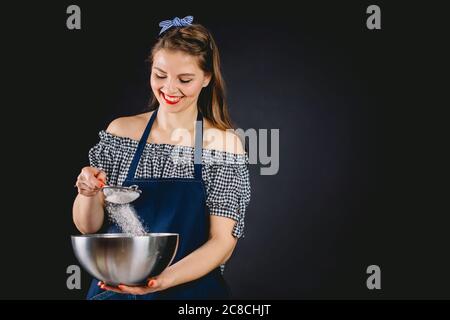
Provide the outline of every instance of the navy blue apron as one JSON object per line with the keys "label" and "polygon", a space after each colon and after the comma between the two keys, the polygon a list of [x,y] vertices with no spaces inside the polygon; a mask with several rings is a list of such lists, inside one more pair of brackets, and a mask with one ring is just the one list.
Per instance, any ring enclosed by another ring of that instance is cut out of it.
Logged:
{"label": "navy blue apron", "polygon": [[[129,169],[128,174],[123,186],[138,185],[142,192],[140,197],[132,203],[143,224],[149,228],[150,232],[161,233],[167,232],[172,233],[179,233],[179,244],[177,252],[172,264],[180,260],[201,246],[208,240],[209,230],[209,213],[206,204],[206,194],[202,176],[203,118],[199,110],[196,123],[195,134],[194,165],[194,178],[160,178],[136,179],[135,174],[143,151],[148,139],[152,125],[159,109],[155,109],[142,136]],[[208,299],[229,299],[229,289],[218,268],[199,279],[161,291],[144,295],[121,294],[100,289],[97,285],[98,280],[94,279],[88,293],[87,298],[94,300],[112,299],[125,300],[149,300]],[[120,232],[117,225],[112,225],[107,232],[114,233]]]}

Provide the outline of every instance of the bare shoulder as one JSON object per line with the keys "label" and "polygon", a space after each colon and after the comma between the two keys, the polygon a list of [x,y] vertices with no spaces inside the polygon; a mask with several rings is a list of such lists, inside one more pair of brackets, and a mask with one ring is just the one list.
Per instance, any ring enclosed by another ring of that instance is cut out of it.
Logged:
{"label": "bare shoulder", "polygon": [[136,140],[139,140],[142,133],[147,123],[149,118],[154,111],[140,114],[132,116],[122,117],[116,119],[111,122],[106,130],[109,133],[121,137],[125,137]]}
{"label": "bare shoulder", "polygon": [[205,121],[204,138],[204,147],[208,149],[212,149],[237,154],[244,154],[245,152],[242,142],[238,135],[237,135],[233,129],[223,130],[213,127],[209,121]]}

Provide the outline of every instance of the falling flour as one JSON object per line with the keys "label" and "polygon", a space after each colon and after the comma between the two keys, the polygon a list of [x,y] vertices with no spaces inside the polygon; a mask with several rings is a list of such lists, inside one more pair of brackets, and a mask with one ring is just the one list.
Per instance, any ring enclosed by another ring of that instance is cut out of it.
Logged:
{"label": "falling flour", "polygon": [[123,233],[130,234],[133,236],[139,236],[147,234],[147,232],[144,227],[135,210],[130,204],[120,204],[108,203],[106,207],[109,215],[110,220],[115,223],[119,226]]}

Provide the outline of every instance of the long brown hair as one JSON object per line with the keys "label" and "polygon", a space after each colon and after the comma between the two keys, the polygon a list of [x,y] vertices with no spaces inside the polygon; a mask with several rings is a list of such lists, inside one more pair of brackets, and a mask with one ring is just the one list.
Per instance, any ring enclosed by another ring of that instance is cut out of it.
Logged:
{"label": "long brown hair", "polygon": [[[204,117],[208,119],[214,127],[224,130],[233,128],[229,114],[225,96],[225,84],[221,72],[219,51],[215,42],[211,34],[204,26],[197,24],[193,24],[188,26],[179,28],[172,28],[166,31],[157,41],[153,47],[149,57],[150,67],[152,66],[155,53],[161,49],[181,51],[198,58],[199,66],[205,73],[211,75],[211,79],[207,87],[202,88],[198,100],[198,107]],[[149,106],[150,110],[155,110],[159,105],[158,101],[152,92]]]}

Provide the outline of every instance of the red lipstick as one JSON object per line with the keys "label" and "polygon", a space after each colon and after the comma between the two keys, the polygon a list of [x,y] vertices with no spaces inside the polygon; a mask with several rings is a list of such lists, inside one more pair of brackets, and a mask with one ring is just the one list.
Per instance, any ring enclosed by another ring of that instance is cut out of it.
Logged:
{"label": "red lipstick", "polygon": [[184,97],[180,96],[172,96],[164,94],[162,91],[160,91],[161,95],[165,102],[166,103],[170,105],[174,105],[178,103]]}

